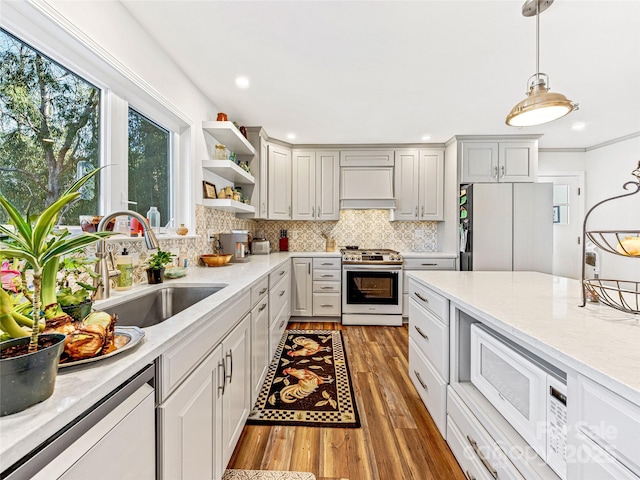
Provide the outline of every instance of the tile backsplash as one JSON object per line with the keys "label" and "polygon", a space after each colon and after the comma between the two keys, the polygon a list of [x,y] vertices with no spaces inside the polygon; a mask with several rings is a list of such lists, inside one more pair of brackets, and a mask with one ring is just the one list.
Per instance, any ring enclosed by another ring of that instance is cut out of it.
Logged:
{"label": "tile backsplash", "polygon": [[[219,233],[229,232],[234,229],[244,229],[256,234],[261,228],[270,242],[273,251],[277,251],[279,246],[279,231],[285,229],[289,232],[289,251],[325,251],[324,234],[336,240],[336,250],[346,245],[356,245],[362,248],[388,248],[400,251],[429,252],[437,250],[437,222],[389,222],[387,210],[344,210],[340,212],[340,220],[316,222],[304,221],[259,221],[237,218],[234,213],[222,211],[199,205],[196,208],[196,219],[195,232],[191,231],[184,237],[159,238],[162,249],[178,255],[182,250],[188,259],[189,265],[199,265],[199,255],[213,252],[213,246],[206,236],[208,231]],[[132,257],[134,268],[134,283],[146,283],[146,276],[143,265],[149,254],[142,238],[132,239],[112,239],[107,242],[107,250],[117,255],[126,247]],[[95,254],[95,246],[87,248],[89,254]]]}

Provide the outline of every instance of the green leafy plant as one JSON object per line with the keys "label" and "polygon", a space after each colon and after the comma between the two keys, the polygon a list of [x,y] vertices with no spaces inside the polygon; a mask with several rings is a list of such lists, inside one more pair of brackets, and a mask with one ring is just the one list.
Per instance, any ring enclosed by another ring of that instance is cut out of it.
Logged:
{"label": "green leafy plant", "polygon": [[174,258],[176,255],[169,252],[164,251],[159,248],[157,252],[151,255],[150,256],[146,263],[147,269],[161,269],[168,265],[172,263]]}
{"label": "green leafy plant", "polygon": [[[77,305],[91,300],[92,295],[96,288],[92,285],[80,280],[83,274],[93,279],[99,278],[99,274],[97,274],[93,268],[98,259],[94,257],[90,258],[83,254],[78,256],[68,256],[61,260],[59,266],[57,300],[58,304],[63,307]],[[74,287],[70,286],[73,280]]]}
{"label": "green leafy plant", "polygon": [[[41,308],[45,306],[45,318],[53,318],[59,315],[64,315],[56,299],[56,279],[61,257],[79,251],[105,237],[109,236],[113,232],[102,232],[94,233],[84,232],[79,235],[73,235],[66,229],[56,231],[55,227],[61,210],[80,197],[79,189],[100,170],[96,169],[78,180],[54,202],[38,215],[32,217],[28,212],[24,215],[0,192],[0,204],[10,219],[14,228],[9,228],[0,225],[0,242],[3,257],[21,259],[26,262],[26,267],[31,269],[33,277],[33,287],[31,319],[32,323],[29,352],[37,351]],[[3,290],[4,295],[0,295],[0,323],[3,330],[14,337],[27,336],[12,315],[13,304],[5,299],[10,296]]]}

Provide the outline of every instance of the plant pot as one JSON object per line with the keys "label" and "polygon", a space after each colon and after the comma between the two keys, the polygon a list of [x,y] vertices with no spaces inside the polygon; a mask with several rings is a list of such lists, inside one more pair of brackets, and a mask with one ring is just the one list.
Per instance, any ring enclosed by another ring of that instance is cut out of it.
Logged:
{"label": "plant pot", "polygon": [[83,320],[85,317],[91,313],[93,303],[90,299],[80,304],[67,306],[61,306],[62,311],[67,314],[74,318],[74,320],[79,321]]}
{"label": "plant pot", "polygon": [[162,269],[148,269],[146,270],[148,282],[150,284],[154,284],[163,283],[164,278],[164,274],[165,268],[160,268]]}
{"label": "plant pot", "polygon": [[[29,407],[45,400],[51,396],[54,390],[60,356],[63,351],[65,334],[40,334],[39,340],[52,340],[53,344],[46,347],[40,347],[37,352],[25,354],[9,358],[0,359],[0,416],[8,415],[22,411]],[[0,342],[0,351],[9,347],[28,344],[31,337],[24,337]]]}

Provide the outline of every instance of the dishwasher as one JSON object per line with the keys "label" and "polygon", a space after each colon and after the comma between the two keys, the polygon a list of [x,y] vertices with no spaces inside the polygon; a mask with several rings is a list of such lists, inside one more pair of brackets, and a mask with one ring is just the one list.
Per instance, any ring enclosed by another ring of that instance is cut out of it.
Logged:
{"label": "dishwasher", "polygon": [[148,365],[105,398],[43,444],[25,458],[0,475],[3,480],[21,480],[25,479],[42,480],[60,479],[69,480],[110,480],[117,479],[154,480],[156,471],[155,398],[155,365]]}
{"label": "dishwasher", "polygon": [[408,309],[409,305],[408,301],[409,297],[408,292],[408,281],[406,277],[406,271],[427,270],[456,270],[456,258],[452,257],[427,257],[423,255],[419,257],[411,257],[411,254],[403,253],[403,288],[402,317],[408,317]]}

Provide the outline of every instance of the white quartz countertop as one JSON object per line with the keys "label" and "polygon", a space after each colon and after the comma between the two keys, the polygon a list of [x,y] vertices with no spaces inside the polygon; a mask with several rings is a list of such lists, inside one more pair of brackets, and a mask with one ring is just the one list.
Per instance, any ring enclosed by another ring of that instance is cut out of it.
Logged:
{"label": "white quartz countertop", "polygon": [[408,277],[420,281],[458,305],[470,315],[598,382],[634,402],[640,405],[640,315],[627,314],[600,304],[587,303],[586,307],[581,307],[581,289],[579,281],[535,272],[470,272],[448,271],[407,271]]}
{"label": "white quartz countertop", "polygon": [[[98,362],[60,369],[52,397],[19,413],[0,418],[0,473],[6,469],[72,421],[136,373],[186,336],[192,333],[209,317],[209,313],[222,308],[235,296],[244,292],[257,280],[275,270],[284,262],[295,256],[340,256],[339,252],[277,252],[269,255],[252,255],[247,263],[230,263],[221,267],[207,267],[189,268],[186,277],[173,280],[166,279],[163,284],[138,286],[127,292],[112,292],[111,298],[96,303],[95,309],[108,311],[108,306],[129,297],[135,297],[145,291],[177,283],[200,285],[222,285],[223,289],[156,326],[145,328],[145,336],[140,344],[130,350]],[[221,338],[227,332],[219,332]]]}

